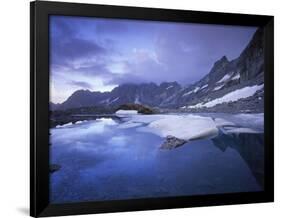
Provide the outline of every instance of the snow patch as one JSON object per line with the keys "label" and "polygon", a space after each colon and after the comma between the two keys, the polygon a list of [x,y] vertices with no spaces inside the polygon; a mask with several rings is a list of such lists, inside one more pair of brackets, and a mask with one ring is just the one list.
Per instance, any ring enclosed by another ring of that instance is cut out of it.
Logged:
{"label": "snow patch", "polygon": [[188,92],[183,94],[182,97],[189,95],[193,93],[196,93],[204,87],[205,88],[209,85],[206,85],[202,87],[196,87],[192,90]]}
{"label": "snow patch", "polygon": [[232,76],[231,80],[236,80],[240,79],[240,73],[237,73],[233,78]]}
{"label": "snow patch", "polygon": [[169,86],[165,89],[169,90],[167,89],[173,88],[173,85]]}
{"label": "snow patch", "polygon": [[231,73],[229,73],[225,75],[222,79],[217,82],[217,83],[221,83],[226,81],[232,76],[233,72]]}
{"label": "snow patch", "polygon": [[108,103],[111,104],[115,102],[120,98],[118,97],[115,98]]}
{"label": "snow patch", "polygon": [[189,95],[192,93],[193,93],[193,91],[189,91],[189,92],[183,94],[182,97]]}
{"label": "snow patch", "polygon": [[195,105],[188,106],[188,108],[192,109],[204,107],[204,103],[199,103]]}
{"label": "snow patch", "polygon": [[74,125],[71,123],[73,122],[71,122],[61,125],[57,125],[56,128],[62,128]]}
{"label": "snow patch", "polygon": [[119,110],[115,112],[116,114],[121,115],[131,115],[138,114],[138,111],[136,110]]}
{"label": "snow patch", "polygon": [[249,86],[239,89],[238,89],[225,95],[220,98],[214,99],[206,103],[199,103],[195,105],[189,106],[189,108],[195,108],[208,107],[212,107],[218,104],[224,103],[237,101],[237,100],[245,98],[252,96],[258,91],[262,89],[263,89],[264,85],[262,84],[260,85]]}
{"label": "snow patch", "polygon": [[95,121],[102,123],[102,125],[117,125],[117,123],[111,118],[107,118],[103,117],[101,118],[97,118]]}
{"label": "snow patch", "polygon": [[87,122],[87,120],[82,120],[84,121],[78,121],[74,123],[76,124],[81,124]]}
{"label": "snow patch", "polygon": [[223,85],[218,86],[213,89],[215,91],[219,90],[224,87],[224,83]]}
{"label": "snow patch", "polygon": [[[153,121],[146,127],[146,131],[149,131],[162,137],[167,137],[165,136],[171,135],[177,137],[177,138],[186,140],[186,141],[216,136],[218,134],[218,130],[214,121],[209,117],[203,117],[195,115],[178,116],[174,115],[169,115],[161,119]],[[141,129],[144,130],[144,128]]]}
{"label": "snow patch", "polygon": [[199,89],[204,89],[208,87],[208,84],[206,84],[204,85]]}
{"label": "snow patch", "polygon": [[199,91],[200,89],[200,87],[196,87],[193,91],[195,93]]}

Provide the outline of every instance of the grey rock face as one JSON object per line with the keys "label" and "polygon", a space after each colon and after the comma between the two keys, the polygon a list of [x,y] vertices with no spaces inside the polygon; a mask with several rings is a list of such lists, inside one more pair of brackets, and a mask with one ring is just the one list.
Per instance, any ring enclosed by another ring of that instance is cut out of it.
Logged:
{"label": "grey rock face", "polygon": [[187,142],[186,140],[180,139],[176,137],[169,135],[165,138],[165,139],[164,143],[160,146],[160,148],[165,149],[171,149],[176,148],[180,146],[181,146]]}

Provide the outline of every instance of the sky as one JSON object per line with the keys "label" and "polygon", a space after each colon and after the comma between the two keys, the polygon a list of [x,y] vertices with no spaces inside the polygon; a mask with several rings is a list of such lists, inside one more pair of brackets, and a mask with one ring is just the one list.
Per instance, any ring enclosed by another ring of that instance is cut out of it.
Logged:
{"label": "sky", "polygon": [[191,84],[199,80],[210,71],[215,61],[225,55],[230,60],[237,58],[250,40],[257,28],[251,27],[200,24],[150,21],[83,17],[61,16],[50,16],[50,90],[51,102],[60,103],[64,101],[75,91],[81,89],[87,89],[93,91],[109,91],[121,84],[128,83],[140,83],[153,82],[158,83],[176,81],[182,85]]}

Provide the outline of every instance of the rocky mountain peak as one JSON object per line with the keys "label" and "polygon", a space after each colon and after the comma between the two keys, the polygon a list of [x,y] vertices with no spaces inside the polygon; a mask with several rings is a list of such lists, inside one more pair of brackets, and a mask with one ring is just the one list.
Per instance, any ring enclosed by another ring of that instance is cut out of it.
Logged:
{"label": "rocky mountain peak", "polygon": [[227,64],[228,62],[229,64],[229,61],[225,55],[224,56],[214,63],[214,67],[216,67]]}

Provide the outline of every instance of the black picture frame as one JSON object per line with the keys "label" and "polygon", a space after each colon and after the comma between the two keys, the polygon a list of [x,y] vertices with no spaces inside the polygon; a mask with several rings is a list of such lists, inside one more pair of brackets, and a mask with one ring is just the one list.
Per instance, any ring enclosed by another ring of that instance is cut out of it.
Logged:
{"label": "black picture frame", "polygon": [[[272,16],[254,15],[208,12],[162,9],[85,4],[54,2],[36,1],[30,3],[30,69],[31,73],[30,82],[30,189],[30,215],[35,217],[42,216],[52,216],[97,213],[162,209],[205,206],[237,204],[270,202],[274,201],[274,90],[274,17]],[[237,193],[176,197],[123,200],[99,202],[85,202],[53,205],[49,203],[49,33],[49,25],[48,21],[49,15],[62,15],[135,19],[161,21],[198,23],[249,26],[256,26],[263,27],[265,32],[264,40],[265,44],[265,76],[264,80],[265,88],[265,141],[267,146],[265,148],[265,174],[264,191],[259,192]]]}

